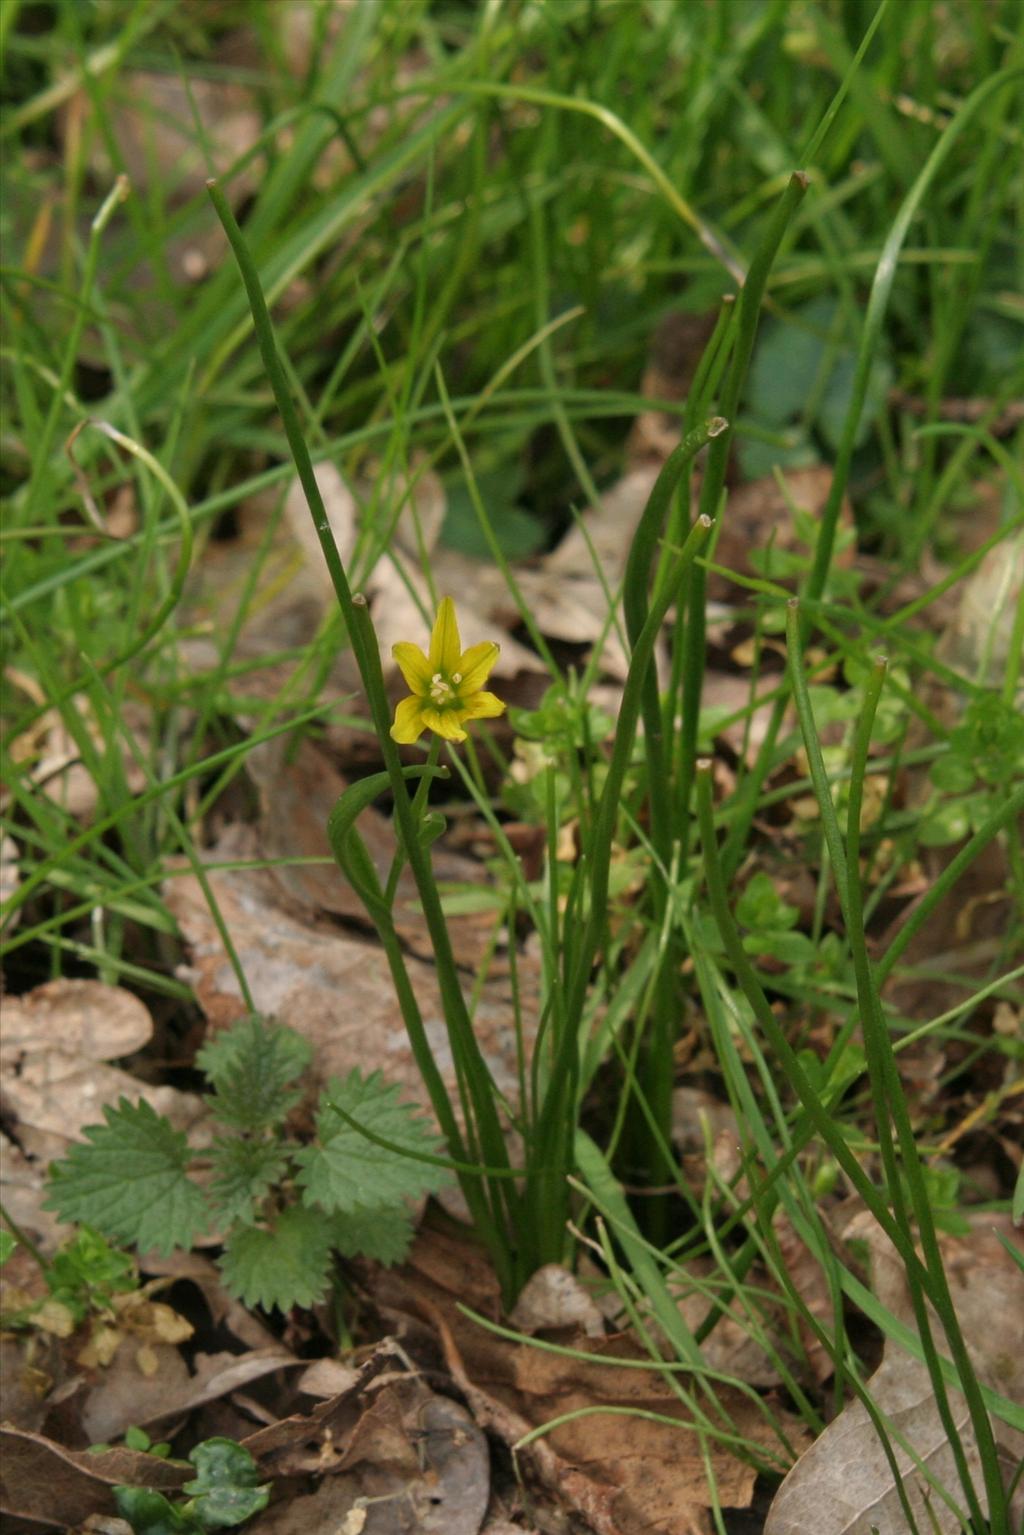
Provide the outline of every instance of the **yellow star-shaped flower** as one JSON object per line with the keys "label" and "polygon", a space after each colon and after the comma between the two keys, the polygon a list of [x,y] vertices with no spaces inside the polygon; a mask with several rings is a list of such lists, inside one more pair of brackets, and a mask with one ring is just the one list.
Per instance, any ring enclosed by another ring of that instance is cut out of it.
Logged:
{"label": "yellow star-shaped flower", "polygon": [[483,688],[500,652],[495,642],[481,642],[463,652],[453,602],[446,596],[439,606],[430,641],[429,657],[414,643],[404,642],[393,645],[392,653],[413,696],[400,700],[390,734],[397,743],[414,744],[426,728],[452,742],[468,738],[463,726],[467,720],[498,716],[504,712],[505,703]]}

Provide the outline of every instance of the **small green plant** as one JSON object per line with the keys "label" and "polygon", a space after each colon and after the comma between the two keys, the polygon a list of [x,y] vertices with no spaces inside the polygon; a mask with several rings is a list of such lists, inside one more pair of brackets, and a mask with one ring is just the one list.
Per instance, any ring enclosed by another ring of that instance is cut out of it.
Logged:
{"label": "small green plant", "polygon": [[285,1309],[317,1303],[327,1292],[334,1255],[362,1255],[390,1264],[403,1258],[413,1231],[404,1201],[439,1188],[444,1176],[433,1157],[437,1142],[430,1127],[377,1073],[332,1079],[319,1095],[314,1141],[300,1145],[288,1121],[303,1096],[302,1078],[310,1062],[310,1047],[295,1031],[254,1014],[241,1019],[202,1048],[196,1059],[212,1089],[208,1105],[220,1130],[207,1153],[193,1153],[183,1134],[143,1101],[104,1108],[105,1123],[87,1128],[85,1141],[52,1167],[49,1204],[64,1220],[84,1222],[115,1241],[161,1252],[191,1247],[199,1236],[214,1230],[223,1235],[222,1271],[227,1288],[249,1305]]}
{"label": "small green plant", "polygon": [[[116,1309],[116,1299],[137,1291],[140,1285],[133,1257],[109,1244],[99,1232],[85,1224],[49,1259],[30,1244],[25,1244],[42,1275],[47,1293],[43,1298],[15,1287],[6,1289],[1,1319],[4,1327],[35,1329],[67,1337],[86,1320],[100,1321]],[[10,1232],[0,1230],[0,1263],[6,1262],[20,1244]]]}
{"label": "small green plant", "polygon": [[[268,1506],[270,1484],[260,1483],[258,1467],[249,1451],[229,1438],[215,1437],[199,1443],[187,1456],[197,1473],[183,1488],[188,1500],[174,1503],[158,1490],[121,1485],[112,1489],[118,1513],[130,1526],[135,1535],[203,1535],[210,1531],[236,1527]],[[129,1447],[157,1455],[166,1447],[152,1445],[143,1430],[129,1430],[137,1438]]]}
{"label": "small green plant", "polygon": [[[546,690],[536,710],[513,708],[508,712],[516,736],[513,761],[502,794],[504,802],[520,819],[546,826],[552,798],[559,825],[582,813],[582,785],[585,781],[593,794],[603,782],[605,759],[601,747],[614,727],[614,719],[583,696],[576,680],[570,677],[566,683],[555,683]],[[553,785],[549,783],[549,772],[554,774]]]}
{"label": "small green plant", "polygon": [[993,809],[1018,781],[1024,754],[1024,715],[994,692],[985,692],[972,699],[949,738],[949,750],[932,765],[929,777],[934,792],[924,813],[919,835],[922,845],[943,846],[962,839],[982,825]]}
{"label": "small green plant", "polygon": [[[171,1445],[169,1441],[153,1441],[144,1428],[132,1425],[125,1430],[123,1440],[125,1448],[167,1460],[171,1458]],[[103,1442],[90,1445],[89,1452],[93,1454],[102,1454],[115,1447],[109,1443]]]}
{"label": "small green plant", "polygon": [[108,1309],[115,1295],[128,1293],[138,1287],[138,1276],[135,1264],[130,1255],[110,1245],[98,1231],[84,1224],[68,1245],[58,1250],[47,1268],[47,1282],[52,1298],[67,1307],[77,1323],[90,1313]]}

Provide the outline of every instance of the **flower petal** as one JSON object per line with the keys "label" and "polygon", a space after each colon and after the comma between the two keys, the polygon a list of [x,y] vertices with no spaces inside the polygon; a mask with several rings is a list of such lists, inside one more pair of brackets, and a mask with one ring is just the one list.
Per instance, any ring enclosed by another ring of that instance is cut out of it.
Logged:
{"label": "flower petal", "polygon": [[461,676],[461,681],[458,685],[460,697],[466,699],[481,688],[486,681],[499,655],[499,647],[496,643],[487,641],[471,646],[461,655],[456,669]]}
{"label": "flower petal", "polygon": [[465,709],[438,710],[425,705],[421,712],[423,723],[441,737],[453,741],[461,741],[467,738],[466,733],[461,727],[461,720],[466,714]]}
{"label": "flower petal", "polygon": [[432,633],[429,651],[429,663],[432,675],[438,672],[448,675],[459,669],[461,643],[454,605],[450,597],[444,597],[440,603]]}
{"label": "flower petal", "polygon": [[459,715],[464,719],[486,718],[500,716],[505,710],[506,704],[492,693],[485,691],[479,691],[471,698],[465,700],[458,710]]}
{"label": "flower petal", "polygon": [[409,642],[398,642],[392,648],[392,655],[399,667],[406,683],[412,693],[427,697],[433,672],[429,660],[418,646]]}
{"label": "flower petal", "polygon": [[428,724],[424,717],[424,710],[422,700],[415,696],[402,699],[396,707],[395,719],[390,731],[392,738],[400,744],[414,744]]}

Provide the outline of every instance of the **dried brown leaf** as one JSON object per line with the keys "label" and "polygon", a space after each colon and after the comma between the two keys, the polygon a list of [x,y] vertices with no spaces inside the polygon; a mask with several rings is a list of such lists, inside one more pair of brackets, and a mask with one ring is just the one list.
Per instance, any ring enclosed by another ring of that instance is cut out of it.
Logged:
{"label": "dried brown leaf", "polygon": [[545,1330],[564,1328],[578,1329],[592,1338],[604,1336],[605,1329],[603,1317],[590,1292],[576,1276],[559,1264],[547,1264],[534,1273],[523,1288],[509,1317],[510,1326],[529,1335]]}
{"label": "dried brown leaf", "polygon": [[245,1447],[278,1476],[324,1475],[323,1486],[312,1496],[275,1506],[251,1525],[255,1535],[302,1535],[309,1529],[366,1530],[378,1535],[409,1535],[418,1530],[428,1535],[477,1535],[489,1498],[489,1455],[485,1439],[461,1406],[432,1394],[385,1340],[358,1371],[351,1371],[344,1389],[307,1416],[293,1417],[258,1431],[245,1440]]}
{"label": "dried brown leaf", "polygon": [[[488,1316],[501,1314],[494,1278],[481,1255],[452,1238],[428,1230],[420,1234],[404,1270],[380,1276],[377,1295],[389,1309],[426,1316],[441,1338],[447,1363],[482,1426],[514,1443],[542,1424],[582,1410],[586,1415],[563,1423],[519,1453],[522,1460],[544,1484],[558,1490],[567,1505],[608,1535],[637,1535],[655,1528],[669,1535],[697,1535],[711,1528],[707,1512],[712,1504],[701,1447],[687,1410],[656,1372],[624,1368],[620,1362],[648,1357],[628,1334],[596,1339],[579,1332],[570,1335],[570,1346],[603,1356],[603,1363],[586,1362],[495,1337],[458,1310],[459,1301]],[[719,1499],[724,1506],[742,1507],[749,1503],[755,1478],[752,1468],[718,1447],[710,1448]],[[764,1444],[765,1422],[740,1392],[725,1387],[719,1398],[739,1431]],[[633,1408],[675,1420],[663,1424],[630,1412]]]}
{"label": "dried brown leaf", "polygon": [[119,1448],[96,1454],[68,1449],[39,1434],[5,1425],[0,1428],[0,1445],[3,1451],[0,1481],[0,1510],[9,1516],[26,1518],[63,1528],[79,1525],[91,1515],[108,1513],[112,1507],[111,1488],[119,1484],[144,1485],[169,1491],[178,1488],[193,1474],[192,1470],[140,1452]]}
{"label": "dried brown leaf", "polygon": [[[377,943],[358,941],[331,929],[302,924],[281,907],[274,885],[263,873],[211,871],[208,876],[249,983],[257,1009],[296,1029],[314,1045],[314,1069],[318,1083],[358,1067],[365,1072],[379,1067],[425,1108],[424,1093],[400,1013],[387,961]],[[181,878],[169,885],[165,896],[192,952],[192,978],[200,1005],[215,1028],[228,1024],[247,1010],[201,889],[193,878]],[[498,982],[484,985],[475,1016],[475,1034],[500,1090],[514,1099],[516,1092],[515,1014],[507,986]],[[440,1069],[454,1096],[456,1084],[434,967],[409,958],[407,968]],[[524,1021],[527,1049],[533,1025],[527,1005]]]}
{"label": "dried brown leaf", "polygon": [[4,1030],[0,1064],[8,1059],[8,1052],[17,1052],[19,1059],[27,1052],[50,1049],[58,1040],[62,1051],[96,1061],[112,1060],[132,1054],[147,1044],[153,1032],[153,1021],[144,1004],[128,990],[91,980],[59,979],[40,986],[23,996],[6,998],[4,1005]]}
{"label": "dried brown leaf", "polygon": [[[819,1535],[905,1535],[906,1521],[887,1459],[866,1408],[856,1400],[849,1404],[791,1470],[772,1504],[764,1535],[802,1535],[810,1527]],[[997,1227],[1020,1246],[1024,1245],[1006,1218],[989,1215],[979,1218],[968,1238],[942,1237],[941,1245],[954,1305],[980,1380],[1011,1400],[1024,1401],[1024,1353],[1020,1350],[1021,1318],[1024,1314],[1024,1276],[997,1238]],[[866,1385],[877,1406],[909,1442],[933,1477],[963,1506],[952,1449],[938,1413],[926,1366],[889,1340],[882,1363]],[[845,1235],[866,1238],[872,1253],[872,1286],[879,1300],[904,1323],[913,1326],[913,1314],[902,1266],[874,1219],[864,1212],[849,1224]],[[910,1455],[893,1443],[902,1482],[920,1527],[960,1535],[961,1519],[929,1487]],[[949,1393],[954,1419],[982,1506],[986,1507],[978,1452],[963,1396]],[[993,1426],[1008,1484],[1024,1450],[1024,1436],[995,1418]],[[1024,1520],[1024,1488],[1017,1487],[1013,1519]]]}
{"label": "dried brown leaf", "polygon": [[[139,194],[154,183],[181,201],[202,194],[208,175],[223,175],[259,137],[262,124],[249,89],[226,79],[208,80],[192,73],[187,80],[177,74],[138,70],[119,72],[117,98],[107,103],[105,115],[119,152],[117,165],[111,159],[106,136],[94,126],[86,137],[91,151],[91,169],[103,181],[110,181],[116,172],[124,171]],[[232,194],[238,198],[257,186],[259,167],[253,164],[232,178]],[[90,116],[89,95],[85,92],[70,103],[63,121],[70,122],[73,112]],[[202,124],[202,139],[196,134],[194,113]]]}
{"label": "dried brown leaf", "polygon": [[192,1374],[175,1345],[163,1343],[149,1344],[156,1369],[148,1371],[140,1369],[132,1350],[119,1349],[110,1366],[92,1383],[82,1410],[83,1427],[93,1443],[118,1438],[129,1425],[143,1426],[188,1413],[197,1407],[227,1395],[278,1369],[298,1367],[302,1362],[280,1345],[236,1355],[228,1353],[196,1354]]}
{"label": "dried brown leaf", "polygon": [[[134,1102],[142,1097],[180,1129],[196,1130],[205,1115],[201,1099],[169,1086],[152,1086],[107,1063],[109,1059],[133,1053],[149,1040],[153,1024],[143,1004],[126,990],[87,980],[61,980],[44,984],[22,997],[6,999],[0,1056],[0,1097],[24,1152],[42,1162],[65,1156],[69,1142],[83,1138],[83,1128],[102,1119],[102,1106],[116,1103],[122,1094]],[[33,1218],[32,1229],[41,1229]]]}

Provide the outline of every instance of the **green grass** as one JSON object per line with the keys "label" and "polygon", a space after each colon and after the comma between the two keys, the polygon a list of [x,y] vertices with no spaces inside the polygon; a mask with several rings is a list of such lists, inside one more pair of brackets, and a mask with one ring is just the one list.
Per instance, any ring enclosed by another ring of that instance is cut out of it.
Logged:
{"label": "green grass", "polygon": [[[934,1389],[960,1378],[979,1434],[993,1531],[1002,1525],[985,1405],[951,1314],[931,1209],[951,1159],[934,1150],[953,1123],[916,1114],[898,1072],[907,1045],[927,1036],[979,1080],[1012,1082],[1020,1045],[990,1028],[991,1002],[1016,995],[1024,911],[1018,708],[1024,604],[1004,591],[978,659],[967,666],[939,646],[930,614],[962,592],[981,556],[963,536],[982,486],[1001,503],[988,544],[1010,560],[1024,520],[1019,426],[1005,421],[1024,384],[1020,241],[1024,38],[1015,1],[836,3],[361,4],[344,17],[314,6],[315,44],[296,66],[274,2],[246,6],[245,49],[229,48],[238,7],[58,2],[4,7],[3,385],[4,823],[19,849],[21,884],[9,901],[4,963],[18,990],[59,974],[96,975],[189,1008],[179,939],[161,889],[182,856],[200,877],[209,816],[260,741],[346,718],[377,734],[400,833],[433,934],[453,1045],[467,1075],[460,1130],[403,985],[403,952],[342,813],[331,842],[379,925],[430,1097],[508,1297],[540,1261],[571,1255],[565,1221],[586,1222],[625,1310],[656,1353],[652,1316],[676,1359],[698,1369],[686,1400],[710,1436],[732,1442],[699,1351],[721,1315],[732,1316],[777,1354],[792,1409],[816,1432],[831,1414],[827,1396],[808,1385],[805,1323],[835,1361],[834,1401],[867,1395],[851,1313],[907,1339],[830,1237],[822,1209],[835,1189],[854,1188],[889,1226],[905,1262]],[[449,800],[477,807],[499,847],[489,897],[539,935],[543,974],[541,1039],[513,1110],[494,1095],[473,1040],[472,1005],[445,950],[445,909],[415,824],[426,803],[404,789],[367,613],[349,601],[388,545],[404,502],[393,487],[431,467],[477,522],[471,538],[505,574],[523,626],[562,695],[514,726],[549,762],[512,809],[546,828],[545,871],[530,883],[505,839],[500,737],[450,761]],[[585,700],[597,663],[566,670],[516,589],[516,556],[550,543],[621,472],[652,332],[675,310],[721,317],[678,419],[681,436],[724,417],[705,458],[699,508],[719,526],[680,563],[688,501],[664,482],[607,612],[634,655],[619,731],[606,739]],[[734,598],[762,666],[786,647],[765,743],[716,799],[702,761],[713,741],[699,708],[708,647],[706,585],[733,481],[810,461],[834,467],[832,495],[797,556],[765,550]],[[342,606],[307,643],[253,659],[243,636],[281,578],[279,526],[296,463],[317,509],[312,464],[327,461],[370,486],[350,567],[331,569]],[[992,847],[1004,850],[1012,916],[979,967],[942,955],[952,1002],[932,1017],[901,1017],[880,994],[886,979],[914,976],[906,950],[928,915]],[[697,1007],[716,1086],[741,1124],[742,1175],[690,1191],[669,1136],[674,1046],[683,1009]],[[817,882],[813,916],[797,930],[782,906],[744,900],[752,871],[775,868],[764,825],[814,794],[817,815],[788,823]],[[248,89],[261,133],[234,163],[201,112],[208,81]],[[779,1254],[774,1213],[782,1212],[824,1269],[832,1316],[812,1319]],[[944,844],[958,854],[887,948],[880,948],[902,869]],[[247,569],[228,590],[203,599],[222,539],[257,503],[262,521]],[[887,582],[866,598],[836,559],[843,496]],[[34,773],[60,726],[90,803],[84,815]],[[715,1261],[703,1327],[683,1327],[670,1294],[696,1256]],[[675,609],[670,690],[660,696],[645,655],[668,607]],[[141,70],[196,88],[174,120],[136,83]],[[367,699],[338,698],[327,679],[351,639]],[[143,176],[127,187],[119,127],[132,101]],[[980,1531],[979,1491],[965,1475],[943,1494]],[[512,1180],[502,1128],[511,1114],[524,1136],[525,1182]],[[627,849],[646,890],[625,900],[608,878]],[[110,537],[103,522],[117,494],[133,508],[134,530]],[[745,1450],[774,1476],[793,1458],[780,1422],[773,1456]],[[559,831],[575,820],[582,859],[557,859]],[[789,1318],[783,1352],[768,1322],[767,1291]],[[876,819],[862,815],[867,775],[885,779]],[[889,601],[901,578],[924,571],[922,595]],[[249,985],[205,883],[244,997]],[[785,576],[801,590],[787,641]],[[205,275],[188,277],[182,251],[201,251]],[[200,634],[212,658],[201,671],[188,662]],[[625,1199],[621,1184],[680,1191]],[[974,1201],[954,1188],[948,1217]],[[201,182],[217,173],[216,210]]]}

